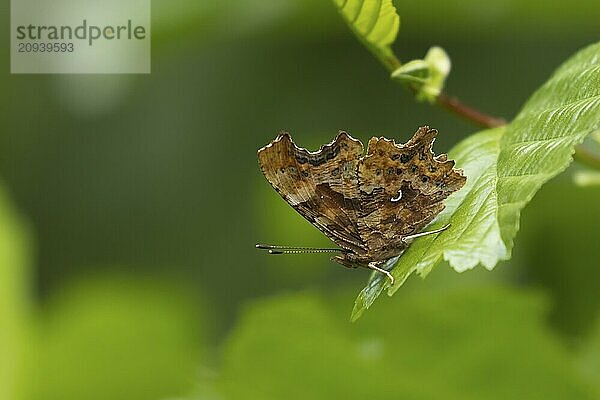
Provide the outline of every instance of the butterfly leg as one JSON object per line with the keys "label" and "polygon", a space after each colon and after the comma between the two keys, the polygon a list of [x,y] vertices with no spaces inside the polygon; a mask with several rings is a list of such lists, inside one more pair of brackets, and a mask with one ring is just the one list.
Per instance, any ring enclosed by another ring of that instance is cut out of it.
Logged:
{"label": "butterfly leg", "polygon": [[443,227],[439,229],[425,232],[422,232],[417,234],[406,236],[402,238],[402,242],[406,243],[407,242],[413,239],[424,236],[432,234],[436,234],[441,232],[447,229],[452,225],[448,224]]}
{"label": "butterfly leg", "polygon": [[395,282],[395,280],[393,276],[392,276],[390,272],[377,266],[378,263],[376,262],[372,262],[368,263],[368,268],[382,273],[385,274],[390,281],[390,284],[393,286]]}

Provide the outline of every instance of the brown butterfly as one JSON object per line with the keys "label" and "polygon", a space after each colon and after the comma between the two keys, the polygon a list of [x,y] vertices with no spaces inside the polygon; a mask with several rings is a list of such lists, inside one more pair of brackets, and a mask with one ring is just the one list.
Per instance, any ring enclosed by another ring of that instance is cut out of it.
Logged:
{"label": "brown butterfly", "polygon": [[411,139],[405,144],[398,144],[382,137],[369,139],[367,154],[363,156],[363,144],[342,130],[333,141],[314,152],[296,146],[287,132],[281,133],[269,144],[258,151],[260,168],[268,181],[283,198],[306,219],[337,244],[340,249],[311,248],[287,246],[255,245],[259,248],[268,249],[270,254],[286,254],[308,252],[340,252],[331,259],[350,268],[364,267],[384,273],[394,285],[394,279],[387,269],[382,268],[388,260],[398,257],[409,245],[412,239],[445,230],[449,225],[435,231],[421,232],[444,208],[443,201],[452,193],[460,189],[467,181],[461,170],[453,169],[455,163],[444,154],[435,157],[431,149],[438,131],[425,126],[418,129]]}

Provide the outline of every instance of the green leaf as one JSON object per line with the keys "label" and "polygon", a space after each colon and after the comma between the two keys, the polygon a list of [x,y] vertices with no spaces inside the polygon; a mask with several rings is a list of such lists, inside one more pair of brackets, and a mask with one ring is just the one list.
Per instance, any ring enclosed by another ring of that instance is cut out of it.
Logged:
{"label": "green leaf", "polygon": [[396,68],[399,64],[390,47],[396,39],[400,25],[400,18],[391,0],[333,0],[343,18],[358,38],[369,50],[373,52],[378,59],[392,70]]}
{"label": "green leaf", "polygon": [[400,82],[407,83],[417,91],[416,96],[418,100],[425,101],[434,102],[443,89],[446,78],[450,72],[451,66],[451,62],[449,57],[445,51],[440,47],[435,46],[429,49],[424,60],[414,60],[407,63],[396,69],[391,75],[392,79]]}
{"label": "green leaf", "polygon": [[61,290],[61,295],[51,301],[39,326],[39,335],[24,383],[28,400],[59,400],[68,399],[91,400],[144,400],[172,398],[189,393],[197,374],[199,339],[196,312],[192,300],[179,285],[169,284],[164,281],[158,283],[146,277],[116,275],[85,280]]}
{"label": "green leaf", "polygon": [[596,132],[594,132],[591,136],[592,139],[598,144],[600,144],[600,131]]}
{"label": "green leaf", "polygon": [[[426,276],[443,257],[456,271],[461,272],[481,264],[488,269],[494,268],[498,261],[510,258],[514,239],[519,227],[520,212],[544,183],[561,172],[570,164],[575,145],[582,142],[586,136],[600,128],[600,44],[594,44],[584,49],[565,62],[541,88],[535,92],[512,123],[506,127],[481,132],[466,139],[449,152],[449,157],[455,159],[458,167],[464,169],[468,179],[464,188],[448,199],[446,210],[435,219],[432,229],[451,222],[451,228],[435,237],[426,237],[418,240],[401,256],[392,273],[401,283],[414,271]],[[390,287],[387,281],[374,275],[356,300],[351,319],[356,320],[374,301],[378,294],[388,287],[391,296],[401,285]]]}
{"label": "green leaf", "polygon": [[425,60],[428,64],[430,69],[430,77],[428,83],[421,89],[421,93],[422,98],[429,101],[434,101],[441,92],[444,86],[445,81],[451,70],[451,61],[444,49],[438,46],[435,46],[429,49],[425,57]]}
{"label": "green leaf", "polygon": [[597,318],[595,329],[587,342],[582,346],[580,358],[581,369],[584,375],[593,386],[595,388],[598,398],[600,398],[600,318]]}
{"label": "green leaf", "polygon": [[418,100],[433,102],[441,92],[446,78],[450,71],[450,60],[447,54],[442,48],[435,46],[430,49],[423,60],[414,60],[402,65],[391,50],[391,46],[395,40],[399,31],[400,19],[393,4],[392,0],[333,0],[343,18],[358,38],[379,60],[392,74],[392,79],[407,84],[414,89]]}
{"label": "green leaf", "polygon": [[589,387],[579,371],[577,360],[548,328],[544,318],[546,304],[539,296],[488,285],[443,291],[415,292],[384,303],[361,323],[352,325],[338,318],[340,313],[324,305],[329,303],[310,295],[285,296],[262,301],[247,310],[226,346],[220,383],[223,398],[238,399],[424,399],[546,399],[593,399]]}
{"label": "green leaf", "polygon": [[500,222],[502,237],[508,248],[512,248],[514,236],[518,230],[520,210],[528,203],[542,184],[564,170],[571,162],[575,144],[581,143],[588,134],[600,129],[600,42],[582,50],[565,62],[543,86],[532,96],[512,123],[502,139],[501,150],[498,160],[498,175],[497,190],[499,199],[498,218]]}
{"label": "green leaf", "polygon": [[31,307],[29,303],[30,251],[30,241],[28,228],[21,218],[16,213],[2,185],[0,185],[0,399],[12,399],[19,398],[17,391],[17,378],[22,370],[24,356],[27,346],[27,329],[29,328]]}
{"label": "green leaf", "polygon": [[394,80],[411,85],[412,83],[416,86],[424,86],[430,77],[430,71],[429,64],[425,60],[417,59],[418,60],[413,60],[404,64],[398,68],[391,74],[391,78]]}

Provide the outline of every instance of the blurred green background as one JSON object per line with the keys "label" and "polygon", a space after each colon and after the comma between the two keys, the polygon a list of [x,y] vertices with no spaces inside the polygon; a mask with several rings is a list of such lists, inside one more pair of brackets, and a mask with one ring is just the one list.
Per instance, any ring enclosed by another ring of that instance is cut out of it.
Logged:
{"label": "blurred green background", "polygon": [[[291,131],[298,144],[315,149],[343,128],[364,141],[376,134],[405,141],[419,125],[428,124],[440,130],[435,151],[446,151],[476,128],[434,107],[415,103],[409,94],[390,82],[385,71],[352,36],[329,1],[305,0],[200,0],[153,0],[152,74],[147,76],[9,75],[8,51],[0,53],[0,184],[0,400],[69,399],[159,399],[404,398],[409,399],[600,398],[600,248],[598,244],[600,187],[577,187],[571,181],[576,164],[544,187],[524,212],[512,259],[488,273],[481,268],[458,275],[442,264],[424,281],[413,277],[394,298],[382,298],[356,325],[348,322],[354,298],[368,277],[368,271],[344,269],[320,255],[270,258],[252,248],[255,242],[326,246],[328,240],[284,203],[263,178],[257,166],[256,151],[283,129]],[[560,2],[499,0],[450,2],[434,0],[425,2],[395,1],[403,22],[395,50],[403,61],[422,57],[432,44],[444,47],[454,63],[446,91],[483,110],[510,119],[528,97],[562,61],[582,47],[598,40],[598,0]],[[9,26],[9,3],[0,4],[5,25]],[[0,38],[8,49],[9,31],[4,28]]]}

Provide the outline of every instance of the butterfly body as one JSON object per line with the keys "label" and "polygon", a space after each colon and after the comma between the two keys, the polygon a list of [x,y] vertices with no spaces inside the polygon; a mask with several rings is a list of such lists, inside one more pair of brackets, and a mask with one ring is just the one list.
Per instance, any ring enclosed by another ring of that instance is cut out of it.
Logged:
{"label": "butterfly body", "polygon": [[448,160],[445,154],[435,157],[431,149],[437,130],[422,126],[406,144],[397,144],[392,140],[374,137],[369,141],[366,155],[362,143],[343,131],[330,143],[313,152],[296,146],[288,133],[283,132],[269,144],[258,151],[259,164],[267,180],[284,199],[305,218],[341,247],[341,254],[331,259],[347,267],[363,266],[371,268],[401,254],[409,245],[406,239],[418,233],[436,217],[444,208],[443,200],[464,185],[466,179],[460,170],[454,169],[454,161]]}

